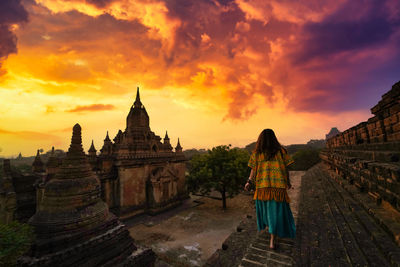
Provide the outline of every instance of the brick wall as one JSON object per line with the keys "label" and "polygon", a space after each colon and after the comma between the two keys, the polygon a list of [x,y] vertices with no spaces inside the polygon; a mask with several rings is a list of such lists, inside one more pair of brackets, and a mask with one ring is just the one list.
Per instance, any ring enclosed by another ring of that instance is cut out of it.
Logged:
{"label": "brick wall", "polygon": [[395,208],[400,211],[400,82],[396,82],[390,91],[383,95],[381,100],[370,110],[374,116],[364,122],[362,122],[327,140],[326,145],[326,149],[320,155],[324,163],[327,164],[340,175],[362,191],[368,194],[379,203],[383,200],[389,203]]}

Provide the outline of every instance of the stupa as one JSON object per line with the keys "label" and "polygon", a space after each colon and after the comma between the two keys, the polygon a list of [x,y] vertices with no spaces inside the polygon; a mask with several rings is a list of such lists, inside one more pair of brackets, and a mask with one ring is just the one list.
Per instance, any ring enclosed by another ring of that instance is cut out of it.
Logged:
{"label": "stupa", "polygon": [[120,266],[154,266],[155,256],[151,249],[137,248],[127,229],[109,210],[108,206],[100,197],[101,190],[99,180],[96,174],[92,171],[82,147],[80,124],[76,124],[73,128],[72,141],[66,157],[55,176],[45,185],[42,199],[37,208],[35,215],[31,217],[28,223],[35,228],[36,239],[31,249],[29,256],[23,257],[18,261],[20,266]]}

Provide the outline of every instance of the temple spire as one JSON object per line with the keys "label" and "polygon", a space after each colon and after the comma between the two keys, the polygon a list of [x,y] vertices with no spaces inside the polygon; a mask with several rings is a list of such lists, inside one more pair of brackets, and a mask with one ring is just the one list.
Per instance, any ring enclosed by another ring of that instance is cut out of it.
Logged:
{"label": "temple spire", "polygon": [[88,151],[88,152],[92,152],[96,153],[97,151],[94,146],[94,142],[93,139],[90,147]]}
{"label": "temple spire", "polygon": [[89,155],[93,155],[96,156],[96,152],[97,152],[96,148],[94,147],[94,143],[92,138],[92,144],[89,149],[89,151],[88,149]]}
{"label": "temple spire", "polygon": [[175,152],[179,152],[178,153],[182,152],[182,146],[181,148],[179,137],[178,139],[177,146],[175,148]]}
{"label": "temple spire", "polygon": [[44,172],[44,165],[41,159],[40,155],[40,151],[38,150],[37,149],[37,154],[32,165],[32,171],[34,172],[41,173],[39,172]]}
{"label": "temple spire", "polygon": [[81,127],[78,123],[76,123],[73,128],[73,132],[71,140],[71,142],[67,155],[68,156],[69,154],[74,155],[80,155],[80,156],[84,155],[83,147],[82,146]]}
{"label": "temple spire", "polygon": [[112,148],[113,144],[109,137],[109,134],[107,130],[107,134],[105,140],[104,138],[104,143],[102,148],[100,150],[101,154],[104,155],[111,155],[112,153]]}
{"label": "temple spire", "polygon": [[134,103],[134,107],[141,108],[142,106],[142,104],[140,98],[139,87],[137,87],[137,92],[136,99]]}
{"label": "temple spire", "polygon": [[166,130],[165,138],[164,136],[164,141],[163,145],[164,149],[168,151],[172,151],[173,148],[172,147],[170,143],[170,139],[169,139],[167,131]]}
{"label": "temple spire", "polygon": [[[111,141],[109,137],[109,134],[107,130],[106,139],[105,137],[104,141]],[[92,140],[92,142],[93,142],[93,141]]]}

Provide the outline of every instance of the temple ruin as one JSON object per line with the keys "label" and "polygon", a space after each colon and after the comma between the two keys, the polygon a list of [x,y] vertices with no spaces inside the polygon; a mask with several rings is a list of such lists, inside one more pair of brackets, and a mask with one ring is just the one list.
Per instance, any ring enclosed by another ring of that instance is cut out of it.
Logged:
{"label": "temple ruin", "polygon": [[371,112],[374,116],[369,119],[365,122],[362,122],[334,136],[327,139],[327,149],[321,153],[321,157],[326,164],[340,176],[356,187],[359,191],[364,192],[379,204],[383,202],[399,212],[400,210],[400,82],[396,82],[390,91],[383,95],[378,104],[371,108]]}
{"label": "temple ruin", "polygon": [[107,205],[100,197],[101,191],[99,179],[93,171],[82,148],[81,137],[81,126],[77,123],[73,129],[71,144],[66,157],[55,176],[45,184],[40,191],[41,197],[35,214],[27,221],[34,229],[36,238],[28,255],[20,258],[18,264],[20,266],[138,266],[153,266],[155,259],[155,255],[150,249],[138,248],[133,242],[126,227],[109,210]]}
{"label": "temple ruin", "polygon": [[177,206],[188,196],[185,186],[185,159],[179,139],[174,152],[167,133],[161,143],[161,137],[152,132],[149,125],[149,117],[145,108],[141,102],[138,87],[135,101],[128,114],[125,131],[119,130],[113,141],[109,138],[108,131],[99,155],[97,155],[93,142],[89,152],[89,160],[93,169],[99,175],[102,187],[102,198],[117,215],[126,217],[145,212],[150,214],[154,214],[169,208]]}
{"label": "temple ruin", "polygon": [[[86,156],[91,169],[99,179],[101,187],[101,198],[108,206],[112,212],[121,218],[125,218],[144,213],[155,214],[178,205],[189,196],[185,187],[185,159],[179,139],[174,151],[167,133],[163,139],[150,130],[148,113],[140,100],[139,87],[137,93],[135,101],[130,109],[126,122],[126,127],[124,131],[119,130],[116,136],[111,140],[107,131],[103,146],[98,154],[93,142]],[[55,156],[54,147],[47,163],[42,162],[39,151],[38,151],[32,167],[32,173],[28,175],[12,171],[9,166],[9,161],[5,161],[4,177],[0,182],[0,222],[6,222],[13,219],[25,222],[33,215],[42,200],[45,187],[62,169],[63,160]]]}

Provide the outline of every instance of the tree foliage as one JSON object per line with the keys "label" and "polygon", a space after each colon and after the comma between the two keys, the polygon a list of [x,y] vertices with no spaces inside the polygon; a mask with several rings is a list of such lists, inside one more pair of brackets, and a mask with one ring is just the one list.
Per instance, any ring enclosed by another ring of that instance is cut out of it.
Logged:
{"label": "tree foliage", "polygon": [[226,197],[230,197],[230,198],[239,193],[247,179],[248,173],[248,169],[247,164],[249,159],[249,155],[247,151],[242,149],[236,148],[231,149],[230,146],[223,145],[215,147],[204,154],[194,155],[190,162],[191,168],[190,173],[186,179],[189,192],[196,193],[207,194],[214,190],[220,192],[223,200],[223,208],[226,209]]}
{"label": "tree foliage", "polygon": [[28,251],[33,241],[34,236],[32,228],[28,224],[24,224],[14,221],[9,224],[0,224],[0,266],[16,266],[16,262],[18,258]]}
{"label": "tree foliage", "polygon": [[321,161],[320,160],[319,154],[321,150],[322,149],[302,149],[298,151],[291,157],[293,157],[294,163],[288,167],[291,170],[306,170],[310,168],[316,164]]}

